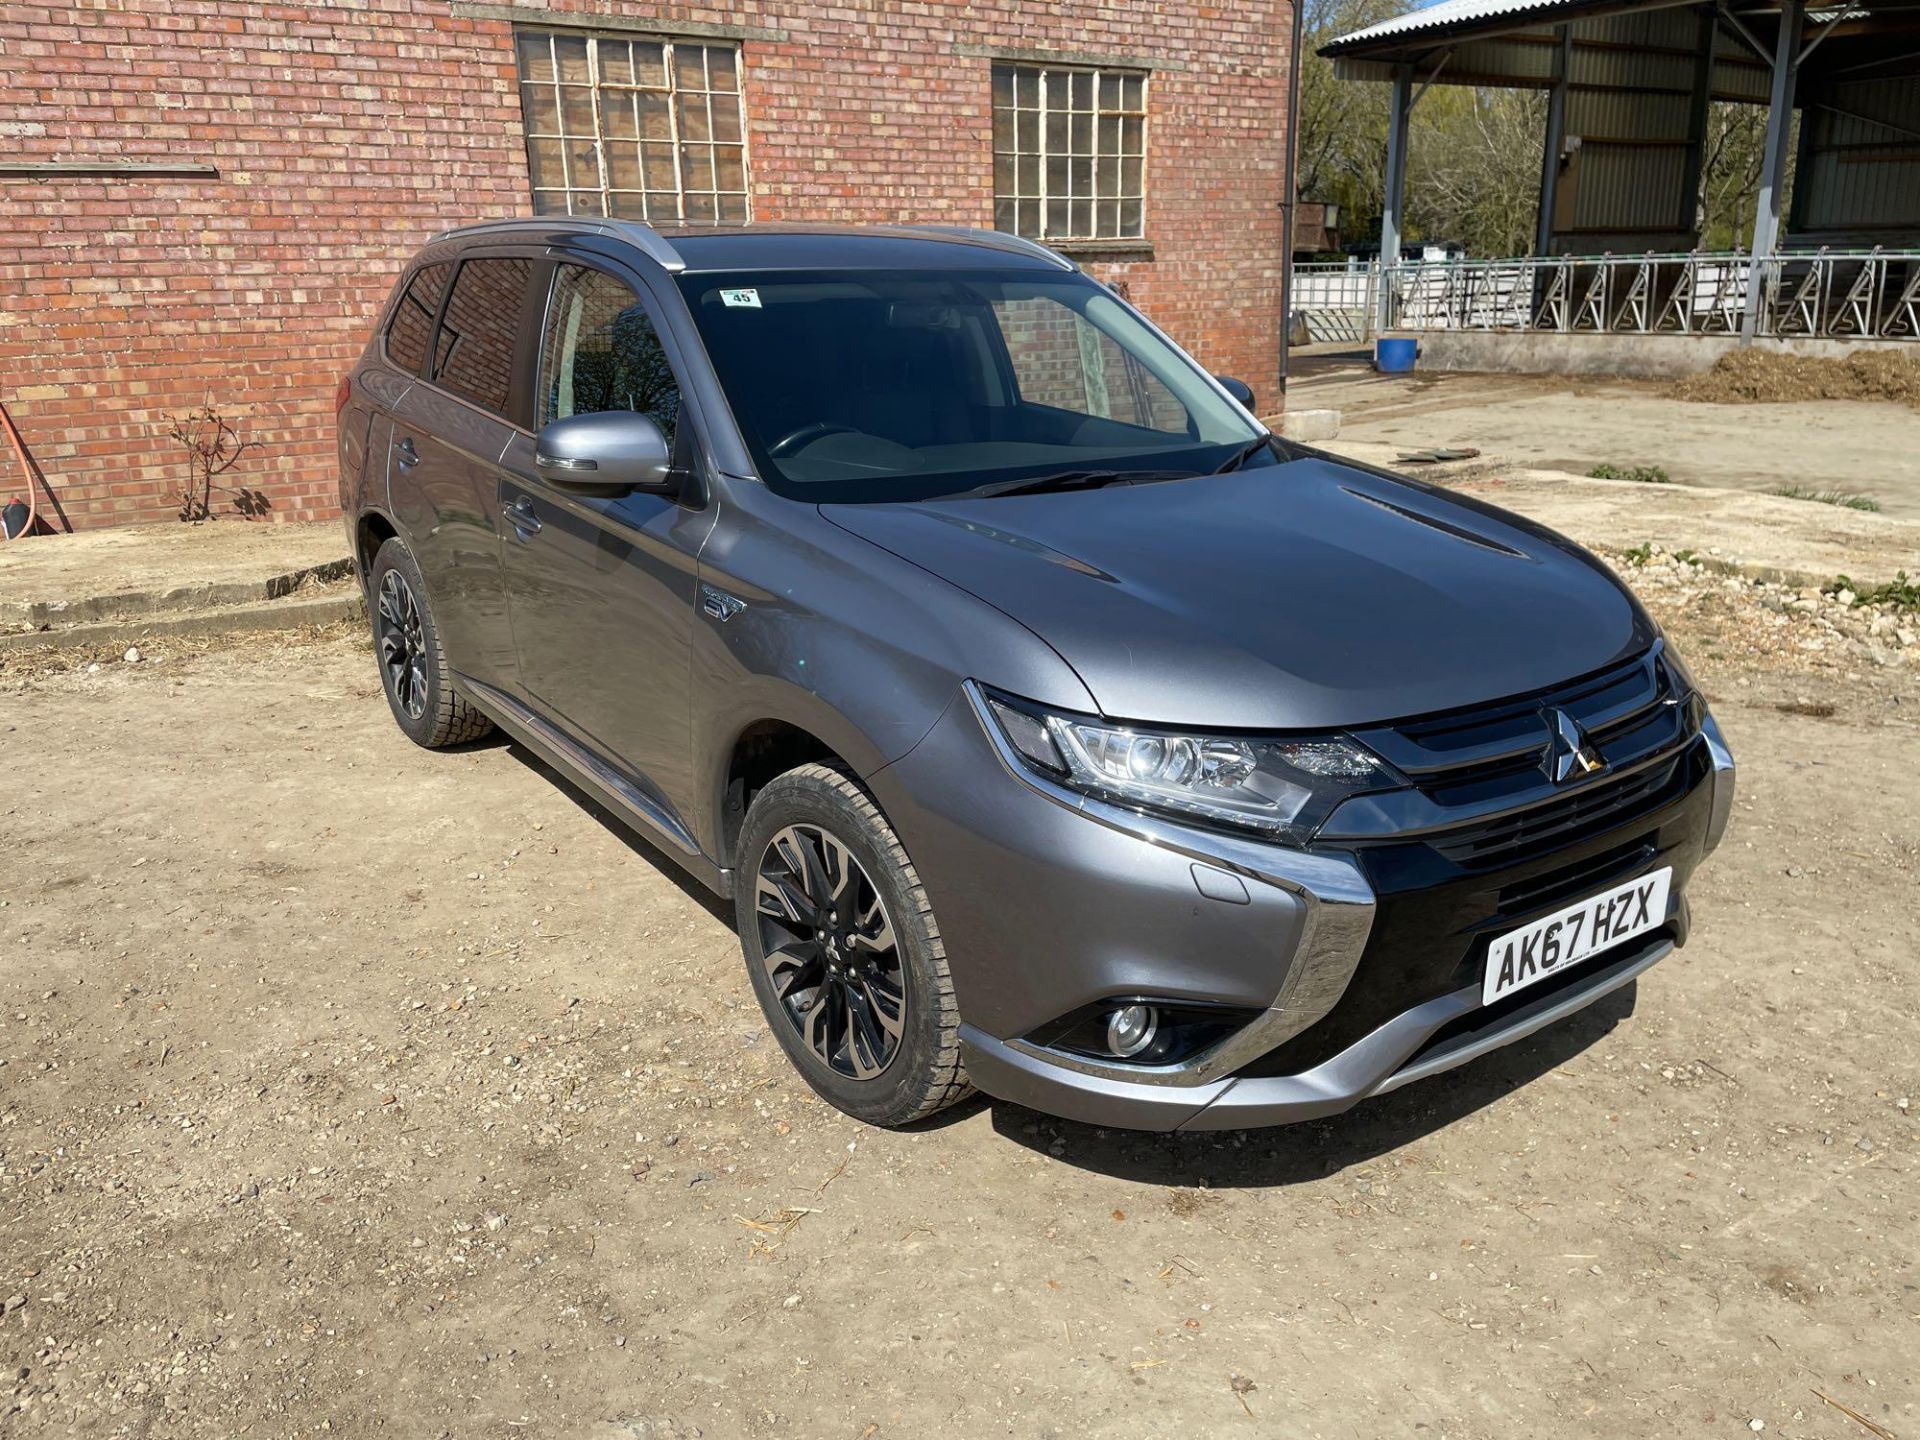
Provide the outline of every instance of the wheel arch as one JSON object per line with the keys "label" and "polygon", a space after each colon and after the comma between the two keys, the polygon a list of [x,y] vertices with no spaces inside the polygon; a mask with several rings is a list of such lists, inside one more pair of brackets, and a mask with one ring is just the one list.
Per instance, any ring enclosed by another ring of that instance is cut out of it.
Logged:
{"label": "wheel arch", "polygon": [[817,697],[803,696],[805,703],[734,722],[729,743],[715,747],[707,791],[712,798],[717,858],[724,868],[736,867],[738,843],[752,799],[770,780],[809,763],[827,764],[861,780],[886,761],[871,742],[841,715],[818,703]]}
{"label": "wheel arch", "polygon": [[374,558],[382,544],[389,538],[403,538],[397,524],[381,509],[369,507],[362,510],[354,524],[354,559],[364,586],[370,577]]}

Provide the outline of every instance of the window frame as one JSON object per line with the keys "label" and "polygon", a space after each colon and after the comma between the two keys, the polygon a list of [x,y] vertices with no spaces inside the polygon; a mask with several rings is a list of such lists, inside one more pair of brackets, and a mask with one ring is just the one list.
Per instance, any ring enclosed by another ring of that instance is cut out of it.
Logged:
{"label": "window frame", "polygon": [[671,340],[657,299],[648,287],[606,265],[592,263],[578,255],[556,251],[546,282],[538,322],[534,327],[529,381],[529,416],[535,434],[553,421],[542,421],[547,384],[546,365],[548,336],[556,320],[555,310],[564,273],[570,268],[600,275],[624,287],[644,311],[676,384],[678,404],[673,445],[677,456],[691,442],[685,433],[690,422],[690,389],[681,358]]}
{"label": "window frame", "polygon": [[[513,29],[517,97],[520,105],[522,136],[534,213],[638,220],[652,224],[744,224],[752,222],[755,207],[745,91],[745,56],[741,42],[725,38],[599,30],[590,27],[516,22]],[[736,90],[731,94],[738,111],[741,189],[720,188],[718,154],[737,143],[709,138],[684,141],[681,131],[680,97],[697,93],[706,97],[710,123],[715,99],[727,93],[713,90],[711,61],[703,54],[701,75],[708,88],[698,92],[679,89],[674,47],[682,45],[731,51]],[[521,66],[521,43],[527,37],[580,39],[586,43],[588,78],[584,86],[591,100],[594,133],[591,137],[598,185],[575,185],[565,148],[587,137],[566,135],[557,57],[549,44],[555,74],[551,80],[531,80]],[[669,135],[663,140],[640,137],[637,109],[633,139],[608,134],[606,92],[615,88],[639,95],[649,87],[602,78],[601,43],[661,46],[665,90],[651,92],[664,95]],[[639,146],[665,144],[674,166],[673,214],[654,213],[649,198],[669,193],[647,188],[643,151],[639,190],[615,186],[607,151],[609,141]],[[543,85],[554,92],[559,133],[536,132],[527,108],[528,87]],[[706,147],[710,154],[712,186],[688,189],[683,145]],[[563,172],[559,177],[539,176],[534,147],[536,140],[561,144]],[[707,221],[687,216],[689,196],[709,197],[714,217]],[[738,219],[720,219],[721,200],[739,195],[742,212]],[[538,210],[543,194],[564,196],[563,211]],[[639,197],[639,213],[615,210],[615,196]],[[599,211],[575,209],[575,196],[597,195]]]}
{"label": "window frame", "polygon": [[[544,344],[563,268],[569,266],[599,272],[627,286],[645,307],[679,387],[680,405],[672,462],[686,477],[678,503],[683,510],[704,508],[710,495],[705,470],[713,460],[701,386],[712,383],[710,368],[703,377],[695,374],[694,358],[687,349],[688,338],[675,329],[673,304],[679,300],[678,290],[669,283],[664,292],[642,266],[569,245],[557,245],[546,252],[549,268],[529,308],[522,341],[526,348],[522,430],[537,439]],[[699,344],[697,330],[690,333],[692,341]]]}
{"label": "window frame", "polygon": [[[992,138],[994,229],[1051,246],[1143,248],[1149,246],[1147,216],[1150,203],[1149,160],[1151,145],[1152,66],[994,58],[989,65],[989,98]],[[1048,142],[1049,114],[1067,116],[1067,148],[1055,151]],[[1083,152],[1073,148],[1073,116],[1090,115],[1090,149]],[[1075,110],[1070,94],[1075,76],[1086,76],[1091,93],[1091,110]],[[1081,158],[1088,162],[1091,194],[1074,194],[1072,167]],[[1118,192],[1103,194],[1100,180],[1102,165],[1110,160],[1119,169]],[[1093,222],[1088,233],[1075,233],[1072,224],[1072,206],[1087,203]],[[1037,132],[1033,150],[1020,147],[1020,116],[1034,115]],[[1065,194],[1053,194],[1050,172],[1056,159],[1067,165],[1068,183]],[[1107,108],[1101,98],[1104,80],[1117,79],[1121,88],[1119,108]],[[1119,123],[1118,149],[1102,149],[1103,122],[1109,118]],[[1031,235],[1019,228],[1021,208],[1037,205],[1040,223]],[[1033,193],[1024,193],[1019,175],[1023,160],[1032,160],[1036,173]],[[1127,194],[1124,177],[1128,160],[1139,161],[1138,194]],[[1049,92],[1063,81],[1068,89],[1066,105],[1050,112]],[[1018,104],[1023,78],[1038,87],[1034,106]],[[1138,119],[1138,151],[1126,148],[1126,120]],[[1117,207],[1114,232],[1103,233],[1101,215],[1109,202]],[[1130,231],[1123,224],[1126,205],[1138,201],[1138,227]],[[1012,190],[1003,192],[998,174],[1004,159],[1013,169]],[[1000,73],[1006,72],[1011,93],[1008,105],[1001,105],[997,92]],[[1124,104],[1128,82],[1138,84],[1138,108]],[[1013,206],[1013,225],[1003,228],[999,214],[1004,203]],[[1065,213],[1065,223],[1053,225],[1055,210]],[[1009,128],[1002,133],[1003,116]]]}
{"label": "window frame", "polygon": [[[531,347],[537,345],[545,310],[545,298],[551,286],[552,251],[522,246],[486,246],[435,254],[435,259],[417,259],[407,273],[407,278],[436,264],[448,264],[453,270],[435,314],[426,357],[419,369],[410,371],[387,353],[384,334],[398,305],[390,307],[381,328],[381,358],[397,372],[437,396],[471,409],[475,413],[531,436],[532,383],[526,373]],[[442,383],[432,374],[442,322],[461,270],[470,260],[517,259],[529,263],[528,289],[516,322],[511,378],[506,409],[497,411]]]}
{"label": "window frame", "polygon": [[[524,248],[469,251],[457,255],[454,273],[443,296],[429,344],[426,362],[419,373],[420,381],[442,395],[468,406],[478,413],[531,433],[528,426],[532,387],[526,373],[530,339],[537,344],[536,316],[544,315],[544,305],[535,305],[535,298],[551,287],[551,264],[544,255]],[[468,265],[478,261],[509,261],[520,260],[528,266],[527,283],[515,321],[505,403],[497,410],[477,398],[442,382],[440,375],[440,337],[454,293]]]}
{"label": "window frame", "polygon": [[[418,379],[425,379],[434,354],[441,320],[459,268],[461,257],[456,256],[448,259],[417,263],[406,270],[394,291],[394,298],[380,325],[380,351],[382,359],[396,370]],[[427,340],[421,361],[410,368],[400,362],[391,351],[390,343],[392,331],[413,284],[423,273],[438,266],[445,266],[450,273],[427,323]]]}

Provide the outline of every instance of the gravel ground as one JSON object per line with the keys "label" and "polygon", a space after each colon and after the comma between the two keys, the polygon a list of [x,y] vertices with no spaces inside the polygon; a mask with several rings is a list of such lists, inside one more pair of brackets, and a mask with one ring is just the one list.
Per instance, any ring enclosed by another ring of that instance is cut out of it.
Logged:
{"label": "gravel ground", "polygon": [[[1701,403],[1673,398],[1673,383],[1604,377],[1417,372],[1393,376],[1375,374],[1350,353],[1297,357],[1288,393],[1289,406],[1341,410],[1340,444],[1378,442],[1400,454],[1440,447],[1474,447],[1499,463],[1585,475],[1597,465],[1662,467],[1679,484],[1769,493],[1787,487],[1865,494],[1889,516],[1920,520],[1920,416],[1911,405],[1882,400],[1816,399],[1811,383],[1800,398],[1768,403]],[[1700,542],[1682,530],[1667,537],[1677,544]],[[1646,537],[1635,530],[1618,532],[1627,545]]]}
{"label": "gravel ground", "polygon": [[1702,676],[1744,767],[1733,835],[1694,885],[1695,939],[1629,991],[1536,1038],[1322,1124],[1188,1139],[1102,1131],[979,1100],[910,1135],[868,1131],[818,1104],[788,1070],[754,1008],[725,908],[694,894],[566,785],[506,744],[427,755],[393,729],[359,635],[153,646],[139,657],[34,654],[0,658],[0,855],[0,1431],[10,1436],[695,1436],[1689,1435],[1920,1436],[1920,1198],[1913,1098],[1920,1089],[1920,721],[1910,617],[1752,585],[1652,552],[1624,567]]}

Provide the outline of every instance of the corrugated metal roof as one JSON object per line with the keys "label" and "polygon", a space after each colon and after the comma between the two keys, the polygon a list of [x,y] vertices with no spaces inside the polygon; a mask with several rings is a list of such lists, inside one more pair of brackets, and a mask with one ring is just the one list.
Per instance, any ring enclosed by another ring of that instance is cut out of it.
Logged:
{"label": "corrugated metal roof", "polygon": [[[1624,5],[1615,0],[1444,0],[1343,35],[1319,48],[1320,55],[1334,55],[1401,37],[1503,21],[1554,23],[1568,15],[1564,12],[1635,13],[1637,7],[1629,0]],[[1853,5],[1810,5],[1805,16],[1815,25],[1847,17],[1857,20],[1874,17],[1875,12],[1857,2]],[[1651,11],[1687,8],[1686,0],[1651,0],[1646,8]],[[1883,12],[1903,7],[1882,5]],[[1496,23],[1490,27],[1497,32],[1501,27]]]}
{"label": "corrugated metal roof", "polygon": [[1365,42],[1499,17],[1540,15],[1575,7],[1582,0],[1442,0],[1437,4],[1424,7],[1341,36],[1323,47],[1323,53],[1334,53]]}

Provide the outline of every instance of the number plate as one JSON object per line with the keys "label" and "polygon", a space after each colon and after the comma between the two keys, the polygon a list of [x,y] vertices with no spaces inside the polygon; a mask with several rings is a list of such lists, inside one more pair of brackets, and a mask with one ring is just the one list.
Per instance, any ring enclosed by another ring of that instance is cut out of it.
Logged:
{"label": "number plate", "polygon": [[1497,938],[1491,943],[1483,985],[1483,1005],[1546,979],[1573,964],[1666,922],[1672,870],[1669,866],[1646,874]]}

